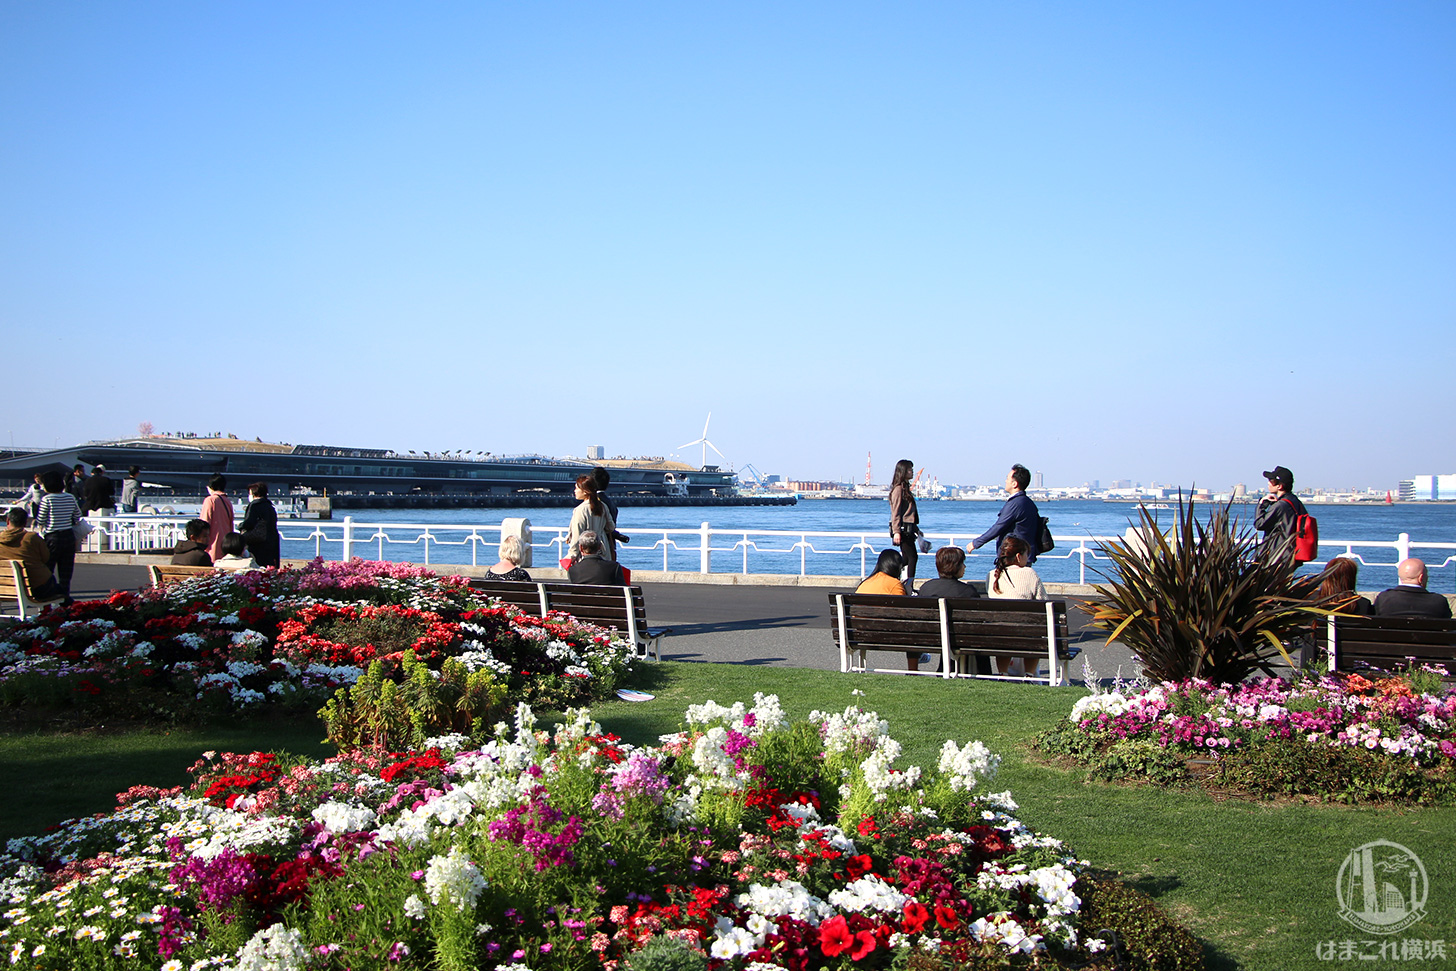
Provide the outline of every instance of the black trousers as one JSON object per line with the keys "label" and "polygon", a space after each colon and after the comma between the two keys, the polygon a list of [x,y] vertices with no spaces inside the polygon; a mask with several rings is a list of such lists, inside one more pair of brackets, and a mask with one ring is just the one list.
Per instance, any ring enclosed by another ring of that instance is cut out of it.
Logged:
{"label": "black trousers", "polygon": [[75,561],[76,549],[75,535],[71,529],[65,529],[44,534],[44,540],[51,554],[51,565],[55,579],[63,595],[69,597]]}

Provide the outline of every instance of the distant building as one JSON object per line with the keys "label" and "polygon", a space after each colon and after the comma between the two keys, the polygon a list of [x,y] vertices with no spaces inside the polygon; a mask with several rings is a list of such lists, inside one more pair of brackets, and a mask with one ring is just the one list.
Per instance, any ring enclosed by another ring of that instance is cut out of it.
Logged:
{"label": "distant building", "polygon": [[1399,498],[1403,501],[1456,501],[1456,474],[1428,474],[1416,476],[1409,480],[1402,480],[1399,485]]}
{"label": "distant building", "polygon": [[587,459],[593,461],[602,461],[605,457],[605,450],[604,446],[598,445],[592,445],[587,447]]}
{"label": "distant building", "polygon": [[1033,488],[1040,490],[1044,488],[1044,479],[1043,472],[1037,470],[1033,475]]}
{"label": "distant building", "polygon": [[1245,483],[1238,483],[1234,486],[1233,495],[1236,498],[1245,498],[1247,495],[1247,487]]}
{"label": "distant building", "polygon": [[1128,479],[1118,479],[1112,481],[1109,488],[1114,489],[1128,489],[1134,487],[1133,481]]}

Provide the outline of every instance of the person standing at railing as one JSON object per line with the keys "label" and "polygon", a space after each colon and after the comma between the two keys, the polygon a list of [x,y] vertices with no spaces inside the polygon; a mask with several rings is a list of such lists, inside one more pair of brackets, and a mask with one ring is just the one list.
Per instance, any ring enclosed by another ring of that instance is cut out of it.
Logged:
{"label": "person standing at railing", "polygon": [[65,490],[64,478],[60,472],[51,470],[44,473],[42,479],[46,494],[42,500],[36,520],[36,529],[42,536],[50,552],[51,564],[58,585],[67,602],[71,603],[70,590],[74,569],[76,549],[75,527],[80,518],[80,508],[74,496]]}
{"label": "person standing at railing", "polygon": [[120,508],[123,513],[134,514],[138,511],[141,482],[139,466],[133,465],[128,470],[128,475],[123,481],[120,499]]}
{"label": "person standing at railing", "polygon": [[281,563],[281,540],[277,527],[277,515],[275,507],[267,496],[267,484],[262,482],[254,482],[248,486],[250,501],[246,509],[239,531],[243,536],[253,559],[262,567],[278,567]]}
{"label": "person standing at railing", "polygon": [[896,465],[892,478],[889,499],[891,512],[889,524],[890,539],[899,548],[904,564],[905,576],[904,581],[907,594],[913,594],[918,560],[917,546],[920,534],[918,507],[912,488],[913,464],[910,459],[902,459]]}
{"label": "person standing at railing", "polygon": [[1010,494],[993,526],[971,543],[969,550],[973,551],[986,544],[991,543],[994,549],[1000,550],[1005,536],[1015,536],[1027,544],[1028,566],[1036,561],[1036,550],[1040,548],[1040,522],[1039,509],[1025,492],[1031,481],[1030,471],[1024,465],[1014,464],[1008,474],[1004,489]]}
{"label": "person standing at railing", "polygon": [[[593,469],[592,474],[597,486],[599,499],[605,504],[614,524],[618,521],[618,506],[607,492],[610,482],[610,475],[607,469],[601,466],[597,466]],[[616,543],[630,543],[630,537],[617,531],[614,526],[612,533],[606,537],[606,546],[612,559],[615,559]]]}
{"label": "person standing at railing", "polygon": [[226,493],[227,480],[222,474],[214,474],[208,482],[208,494],[199,513],[199,518],[209,524],[209,535],[206,543],[211,561],[215,561],[223,555],[222,544],[223,538],[234,529],[234,514],[232,504]]}
{"label": "person standing at railing", "polygon": [[[605,503],[600,498],[595,477],[589,473],[578,477],[575,484],[575,497],[580,504],[574,509],[569,528],[567,551],[567,558],[573,561],[581,557],[580,543],[582,534],[590,530],[600,537],[607,536],[615,531],[615,522]],[[616,559],[611,551],[603,544],[602,555],[609,560]]]}
{"label": "person standing at railing", "polygon": [[38,513],[40,503],[45,494],[45,489],[42,483],[42,473],[34,473],[33,478],[33,484],[20,498],[16,504],[25,508],[30,519],[34,520]]}
{"label": "person standing at railing", "polygon": [[1257,504],[1254,524],[1255,530],[1264,533],[1259,552],[1271,555],[1282,548],[1289,557],[1294,556],[1294,544],[1293,539],[1299,517],[1308,514],[1305,506],[1293,492],[1293,473],[1287,468],[1277,464],[1273,469],[1262,473],[1268,484],[1268,492]]}

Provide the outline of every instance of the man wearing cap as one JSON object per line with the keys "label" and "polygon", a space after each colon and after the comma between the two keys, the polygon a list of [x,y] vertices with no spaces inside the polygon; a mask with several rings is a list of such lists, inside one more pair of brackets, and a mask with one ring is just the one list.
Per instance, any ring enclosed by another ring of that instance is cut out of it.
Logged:
{"label": "man wearing cap", "polygon": [[1292,556],[1293,548],[1292,540],[1299,516],[1306,515],[1306,508],[1292,491],[1294,474],[1287,468],[1277,464],[1273,469],[1262,473],[1268,483],[1268,494],[1261,498],[1257,506],[1254,527],[1265,534],[1260,548],[1279,549],[1281,544],[1286,545],[1288,553]]}

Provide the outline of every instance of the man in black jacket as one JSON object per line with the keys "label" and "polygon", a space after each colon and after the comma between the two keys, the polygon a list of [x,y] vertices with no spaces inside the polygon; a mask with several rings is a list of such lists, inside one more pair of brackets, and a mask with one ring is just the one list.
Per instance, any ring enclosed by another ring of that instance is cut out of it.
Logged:
{"label": "man in black jacket", "polygon": [[177,544],[170,561],[171,565],[184,566],[203,566],[210,567],[214,565],[208,550],[208,540],[211,526],[204,520],[194,519],[187,523],[185,528],[186,538]]}
{"label": "man in black jacket", "polygon": [[619,563],[602,557],[602,541],[594,530],[586,530],[581,533],[579,540],[579,549],[582,555],[568,570],[568,577],[571,583],[622,586],[626,585]]}
{"label": "man in black jacket", "polygon": [[1257,506],[1254,523],[1255,529],[1265,534],[1260,546],[1260,552],[1272,555],[1274,551],[1284,548],[1288,556],[1293,557],[1293,537],[1299,517],[1307,514],[1306,508],[1293,492],[1293,474],[1288,468],[1276,465],[1273,469],[1262,473],[1268,483],[1268,494],[1261,498]]}
{"label": "man in black jacket", "polygon": [[1374,608],[1376,617],[1394,617],[1448,619],[1452,617],[1450,605],[1445,596],[1426,590],[1427,570],[1425,563],[1418,558],[1407,558],[1398,565],[1399,586],[1382,591],[1376,598]]}

